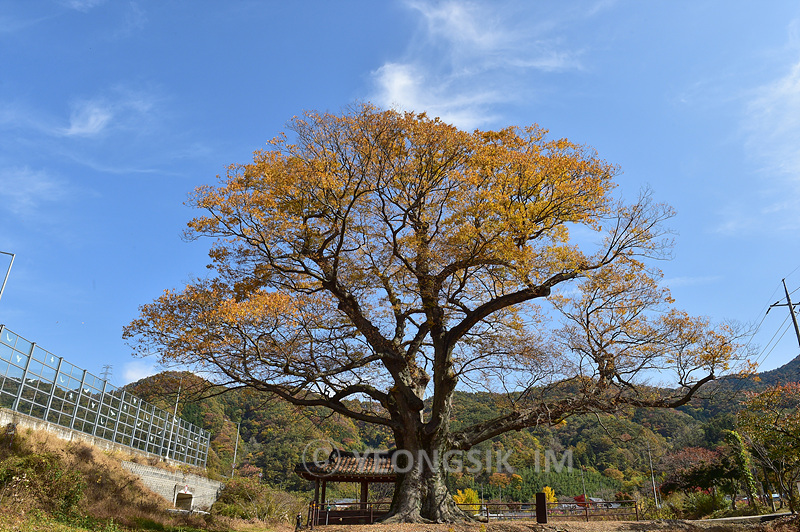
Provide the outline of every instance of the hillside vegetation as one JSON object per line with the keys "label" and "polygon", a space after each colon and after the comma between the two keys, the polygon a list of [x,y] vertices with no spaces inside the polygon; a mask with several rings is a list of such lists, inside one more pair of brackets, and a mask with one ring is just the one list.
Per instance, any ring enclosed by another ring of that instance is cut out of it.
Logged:
{"label": "hillside vegetation", "polygon": [[[311,499],[314,487],[294,473],[294,466],[303,459],[303,449],[311,440],[324,439],[345,450],[389,449],[394,445],[389,433],[321,410],[298,410],[282,402],[245,390],[218,390],[190,373],[165,372],[130,385],[130,391],[170,411],[178,398],[178,414],[213,433],[207,471],[210,477],[226,481],[226,487],[210,516],[174,517],[165,512],[168,503],[145,488],[136,477],[120,467],[119,459],[137,459],[103,452],[83,443],[67,443],[48,434],[21,430],[12,441],[0,439],[0,531],[108,531],[147,530],[188,532],[194,530],[292,530],[293,516]],[[702,517],[729,505],[719,492],[676,493],[662,500],[662,508],[654,508],[650,461],[657,487],[670,484],[683,456],[730,452],[729,430],[736,428],[736,414],[745,391],[760,390],[769,385],[799,380],[800,357],[783,367],[746,381],[725,381],[715,385],[714,398],[695,401],[680,410],[632,410],[617,416],[577,416],[556,427],[545,427],[505,434],[481,445],[481,450],[506,453],[513,471],[451,474],[447,481],[452,491],[473,489],[487,501],[526,502],[547,486],[561,502],[582,494],[607,500],[636,498],[647,517]],[[459,392],[455,396],[454,425],[473,423],[489,416],[503,395]],[[573,470],[547,469],[544,459],[548,452],[560,459],[571,452]],[[329,499],[358,497],[358,486],[344,484],[329,486]],[[370,492],[371,499],[391,497],[391,486]],[[713,471],[709,474],[730,475],[730,471]]]}
{"label": "hillside vegetation", "polygon": [[[736,413],[746,391],[758,391],[769,385],[799,379],[800,356],[783,367],[745,380],[730,379],[710,384],[710,394],[678,410],[633,409],[616,416],[577,416],[556,427],[543,427],[504,434],[480,445],[480,449],[510,453],[508,462],[515,470],[499,476],[493,472],[472,475],[454,473],[448,480],[451,491],[470,488],[482,493],[486,500],[531,501],[535,493],[548,485],[562,501],[584,493],[609,500],[630,498],[653,499],[650,464],[658,487],[675,466],[674,455],[688,449],[704,449],[718,453],[726,452],[725,433],[736,428]],[[356,451],[393,448],[391,433],[378,427],[365,425],[321,409],[298,409],[278,400],[243,389],[225,391],[210,388],[208,383],[188,373],[166,372],[130,385],[133,392],[166,409],[174,408],[176,399],[181,416],[213,432],[207,470],[214,478],[225,479],[234,471],[237,476],[258,478],[274,488],[291,492],[309,500],[313,486],[294,473],[294,466],[302,460],[304,447],[313,440],[326,439],[339,448]],[[457,392],[454,399],[453,427],[475,423],[488,418],[506,397],[498,394]],[[564,452],[571,453],[574,469],[570,472],[543,471],[548,450],[561,460]],[[344,484],[329,487],[329,498],[357,497],[357,486]],[[370,494],[372,498],[389,497],[383,490]],[[240,427],[237,449],[237,423]]]}

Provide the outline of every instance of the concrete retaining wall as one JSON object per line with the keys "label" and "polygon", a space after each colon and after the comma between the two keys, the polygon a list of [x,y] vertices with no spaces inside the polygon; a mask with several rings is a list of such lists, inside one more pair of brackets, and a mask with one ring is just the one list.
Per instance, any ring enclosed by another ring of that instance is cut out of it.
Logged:
{"label": "concrete retaining wall", "polygon": [[156,467],[123,461],[122,466],[127,470],[139,476],[147,487],[164,498],[171,503],[175,504],[176,496],[180,499],[191,500],[191,508],[184,507],[184,509],[206,510],[216,501],[218,491],[222,488],[222,483],[210,480],[194,474],[178,472],[173,473]]}

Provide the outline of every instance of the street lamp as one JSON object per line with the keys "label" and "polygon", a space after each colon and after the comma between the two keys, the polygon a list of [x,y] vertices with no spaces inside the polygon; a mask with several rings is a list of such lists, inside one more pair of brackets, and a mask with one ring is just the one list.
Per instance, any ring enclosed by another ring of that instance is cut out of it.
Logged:
{"label": "street lamp", "polygon": [[14,262],[15,254],[7,252],[1,251],[0,250],[0,254],[3,254],[11,256],[11,260],[6,273],[5,277],[3,281],[2,286],[0,286],[0,300],[2,296],[6,283],[10,274],[11,268]]}

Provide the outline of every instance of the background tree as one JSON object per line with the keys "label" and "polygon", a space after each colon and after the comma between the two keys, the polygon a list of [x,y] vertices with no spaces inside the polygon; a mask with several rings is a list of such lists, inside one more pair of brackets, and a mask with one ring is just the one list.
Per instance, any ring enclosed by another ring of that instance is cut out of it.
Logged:
{"label": "background tree", "polygon": [[783,494],[789,497],[790,507],[793,513],[797,507],[797,502],[793,493],[795,484],[800,477],[800,383],[793,382],[781,385],[774,385],[759,393],[750,393],[743,403],[744,409],[738,414],[738,426],[753,450],[753,456],[766,472],[770,472]]}
{"label": "background tree", "polygon": [[476,516],[480,510],[480,499],[476,490],[467,487],[464,491],[458,490],[453,496],[454,500],[464,511]]}
{"label": "background tree", "polygon": [[[198,280],[147,305],[123,333],[145,354],[159,352],[164,361],[196,367],[226,386],[249,386],[303,407],[324,407],[343,416],[389,428],[399,449],[442,456],[447,449],[466,450],[501,433],[559,421],[577,413],[610,412],[629,407],[675,407],[686,403],[703,385],[728,370],[738,351],[731,331],[670,308],[672,300],[648,260],[666,258],[671,240],[662,223],[672,215],[671,208],[654,202],[647,191],[631,204],[610,196],[617,170],[589,149],[562,139],[549,141],[538,126],[468,133],[423,114],[395,112],[360,104],[340,115],[309,112],[289,123],[293,137],[279,136],[249,164],[231,166],[218,187],[199,187],[190,202],[208,213],[190,222],[188,235],[216,238],[210,253],[217,276]],[[464,518],[447,492],[443,465],[416,460],[409,472],[399,475],[390,519],[448,521]],[[490,419],[456,429],[451,424],[456,386],[508,391]],[[655,370],[672,386],[667,390],[647,385]]]}
{"label": "background tree", "polygon": [[[756,504],[755,496],[756,490],[755,479],[752,474],[751,467],[750,456],[739,433],[735,431],[727,431],[725,437],[729,460],[733,466],[737,487],[737,489],[739,484],[744,490],[747,496],[749,505],[755,510]],[[735,491],[731,497],[732,507],[735,508],[736,498],[737,493]]]}

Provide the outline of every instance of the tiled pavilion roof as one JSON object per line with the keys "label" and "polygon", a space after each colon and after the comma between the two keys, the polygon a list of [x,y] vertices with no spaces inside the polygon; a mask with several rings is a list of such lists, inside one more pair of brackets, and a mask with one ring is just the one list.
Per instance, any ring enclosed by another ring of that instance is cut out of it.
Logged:
{"label": "tiled pavilion roof", "polygon": [[326,460],[317,462],[301,462],[296,465],[295,472],[302,477],[308,480],[323,480],[335,482],[394,482],[396,477],[392,462],[392,456],[395,450],[363,453],[345,451],[334,449]]}

